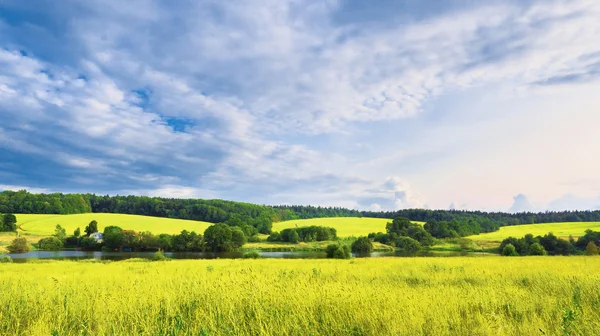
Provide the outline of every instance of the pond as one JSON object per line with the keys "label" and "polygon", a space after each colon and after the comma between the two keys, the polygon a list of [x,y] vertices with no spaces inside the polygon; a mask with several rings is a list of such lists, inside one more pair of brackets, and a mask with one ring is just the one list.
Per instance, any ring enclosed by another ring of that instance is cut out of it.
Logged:
{"label": "pond", "polygon": [[[65,250],[61,251],[33,251],[26,253],[21,253],[7,254],[17,263],[21,263],[33,260],[45,259],[62,260],[80,260],[89,259],[118,261],[133,258],[151,259],[155,252],[116,252],[84,251]],[[483,256],[490,255],[489,253],[471,252],[453,252],[421,251],[417,253],[409,254],[398,252],[390,251],[388,252],[373,252],[367,255],[354,255],[359,258],[370,257],[443,257],[468,256]],[[243,257],[244,252],[220,252],[216,253],[208,252],[165,252],[165,256],[172,259],[234,259]],[[259,252],[262,258],[295,259],[317,259],[326,258],[326,253],[319,251],[268,252]]]}

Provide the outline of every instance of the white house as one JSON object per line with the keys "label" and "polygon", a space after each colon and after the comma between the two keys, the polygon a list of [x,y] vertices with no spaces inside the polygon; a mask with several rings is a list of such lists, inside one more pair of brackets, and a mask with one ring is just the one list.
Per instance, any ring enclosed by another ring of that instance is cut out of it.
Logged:
{"label": "white house", "polygon": [[90,234],[89,238],[94,238],[96,242],[101,243],[103,240],[103,233],[99,232],[97,232]]}

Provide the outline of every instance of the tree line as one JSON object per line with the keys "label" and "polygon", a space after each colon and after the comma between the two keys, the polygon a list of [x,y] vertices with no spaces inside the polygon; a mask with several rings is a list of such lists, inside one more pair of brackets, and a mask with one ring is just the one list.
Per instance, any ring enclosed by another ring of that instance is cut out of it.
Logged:
{"label": "tree line", "polygon": [[455,210],[442,210],[412,209],[393,211],[361,211],[337,207],[302,206],[296,205],[270,206],[222,200],[182,199],[140,196],[115,196],[88,194],[33,194],[21,189],[21,191],[0,191],[0,213],[49,214],[102,213],[119,213],[194,220],[216,223],[226,223],[238,227],[241,223],[252,226],[261,233],[270,234],[273,222],[297,219],[332,217],[357,217],[390,218],[402,217],[414,221],[439,223],[439,229],[432,229],[432,235],[442,237],[462,236],[495,231],[502,226],[525,224],[563,222],[600,221],[600,211],[570,211],[533,213],[527,212],[513,214],[509,213]]}
{"label": "tree line", "polygon": [[521,238],[509,237],[503,240],[499,248],[500,253],[505,256],[547,255],[569,255],[580,254],[595,255],[599,254],[600,248],[600,232],[590,230],[586,230],[584,235],[575,240],[572,236],[568,240],[559,238],[552,233],[549,233],[543,236],[539,235],[534,237],[532,234],[527,234]]}
{"label": "tree line", "polygon": [[56,226],[54,235],[41,239],[38,243],[38,248],[44,250],[59,250],[66,247],[77,248],[84,250],[96,250],[113,251],[118,250],[141,251],[199,252],[222,252],[233,251],[243,246],[252,236],[248,236],[241,227],[219,224],[211,225],[201,234],[191,231],[184,230],[179,234],[162,234],[156,235],[151,232],[137,232],[130,230],[125,230],[117,226],[106,226],[102,232],[102,239],[98,240],[91,235],[98,232],[98,221],[91,221],[82,234],[80,227],[76,229],[72,235],[68,235],[60,225]]}

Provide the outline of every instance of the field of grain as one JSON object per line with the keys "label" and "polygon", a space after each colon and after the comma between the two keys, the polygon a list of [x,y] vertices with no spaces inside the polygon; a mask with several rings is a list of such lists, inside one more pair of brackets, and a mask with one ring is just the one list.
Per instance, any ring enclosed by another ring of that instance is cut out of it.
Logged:
{"label": "field of grain", "polygon": [[0,334],[5,335],[448,335],[595,335],[600,328],[600,257],[464,257],[460,258],[394,258],[339,260],[202,260],[155,262],[133,260],[113,263],[59,261],[19,264],[0,264]]}
{"label": "field of grain", "polygon": [[473,240],[500,241],[510,236],[520,238],[529,233],[533,234],[535,236],[540,235],[544,235],[550,232],[559,237],[567,237],[570,235],[577,237],[584,235],[586,229],[591,229],[595,231],[600,231],[600,222],[569,222],[565,223],[556,223],[534,224],[501,227],[499,231],[466,237]]}
{"label": "field of grain", "polygon": [[98,227],[101,232],[107,226],[119,226],[124,229],[139,231],[150,231],[156,234],[165,233],[172,234],[179,233],[183,230],[194,231],[201,234],[211,223],[196,221],[134,215],[99,213],[87,213],[85,214],[59,215],[43,215],[17,214],[17,223],[24,232],[32,234],[46,235],[53,234],[57,224],[60,224],[70,235],[78,227],[83,231],[90,221],[95,220],[98,222]]}
{"label": "field of grain", "polygon": [[391,219],[369,218],[347,217],[337,217],[333,218],[321,218],[298,220],[285,221],[276,223],[273,223],[273,231],[280,231],[286,228],[290,228],[308,226],[323,226],[336,228],[338,237],[361,236],[365,236],[372,232],[385,232],[385,225],[392,220]]}

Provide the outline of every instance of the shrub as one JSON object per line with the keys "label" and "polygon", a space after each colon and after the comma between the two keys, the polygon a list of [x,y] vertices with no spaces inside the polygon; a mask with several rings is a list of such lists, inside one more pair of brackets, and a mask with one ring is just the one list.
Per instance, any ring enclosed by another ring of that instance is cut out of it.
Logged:
{"label": "shrub", "polygon": [[529,246],[529,255],[547,255],[547,253],[543,246],[538,243],[534,243]]}
{"label": "shrub", "polygon": [[368,237],[360,237],[355,241],[353,242],[351,246],[352,252],[356,253],[365,254],[372,252],[373,246],[372,242],[371,241]]}
{"label": "shrub", "polygon": [[30,251],[30,248],[25,238],[20,237],[14,239],[11,244],[7,246],[7,249],[12,253],[25,253]]}
{"label": "shrub", "polygon": [[519,255],[516,250],[515,246],[509,243],[505,245],[502,251],[502,255],[505,256],[517,256]]}
{"label": "shrub", "polygon": [[254,243],[259,242],[261,242],[261,240],[259,236],[257,235],[253,235],[249,237],[248,237],[247,241],[250,242]]}
{"label": "shrub", "polygon": [[1,257],[0,258],[0,263],[12,263],[13,261],[11,257],[9,256],[3,256]]}
{"label": "shrub", "polygon": [[272,232],[267,239],[267,241],[271,242],[282,241],[282,237],[280,233],[278,232]]}
{"label": "shrub", "polygon": [[593,241],[591,241],[587,244],[586,249],[586,255],[598,255],[599,253],[599,249]]}
{"label": "shrub", "polygon": [[162,250],[159,250],[153,254],[152,260],[155,261],[162,261],[167,260],[167,258]]}
{"label": "shrub", "polygon": [[248,251],[250,252],[246,252],[243,256],[243,258],[250,259],[257,259],[261,257],[259,253],[260,252],[254,251]]}
{"label": "shrub", "polygon": [[417,241],[409,237],[400,237],[395,240],[395,242],[396,248],[401,251],[406,252],[413,253],[419,251],[421,248],[421,244]]}
{"label": "shrub", "polygon": [[333,244],[332,244],[327,246],[326,250],[327,258],[343,259],[347,259],[351,257],[350,249],[347,245]]}
{"label": "shrub", "polygon": [[56,237],[46,237],[48,238],[43,238],[39,240],[38,244],[38,248],[42,250],[49,250],[54,251],[59,250],[63,248],[63,242],[59,239]]}

